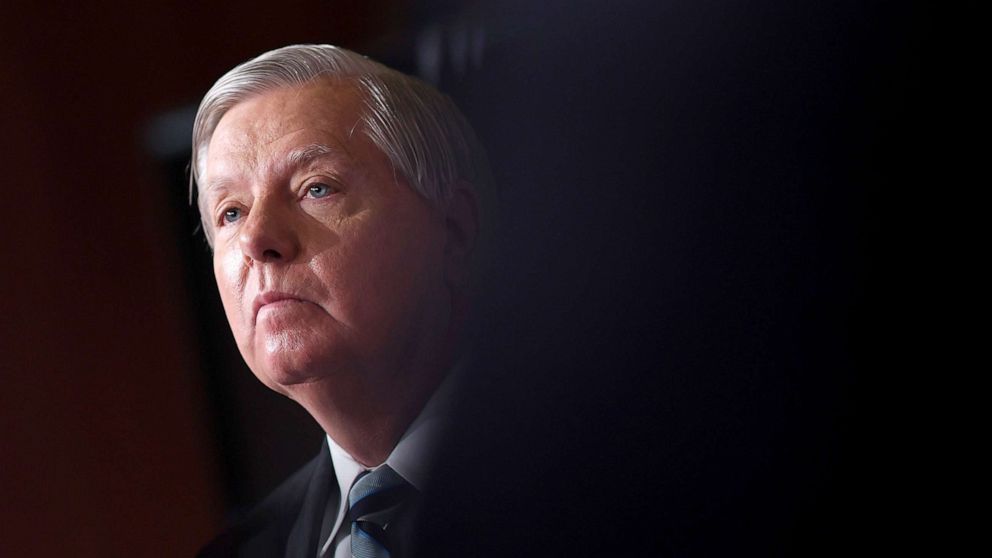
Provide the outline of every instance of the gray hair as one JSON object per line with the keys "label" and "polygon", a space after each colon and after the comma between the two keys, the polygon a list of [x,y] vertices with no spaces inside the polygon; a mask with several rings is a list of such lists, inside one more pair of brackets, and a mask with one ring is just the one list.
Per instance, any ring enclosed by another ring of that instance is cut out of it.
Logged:
{"label": "gray hair", "polygon": [[[458,181],[463,180],[471,184],[481,196],[489,188],[491,174],[485,152],[469,124],[450,98],[420,80],[391,69],[366,57],[332,45],[293,45],[270,51],[237,66],[221,77],[205,95],[198,109],[193,126],[190,191],[191,203],[199,180],[203,176],[209,142],[219,122],[228,110],[251,97],[282,87],[300,87],[325,77],[340,78],[356,84],[363,99],[365,111],[360,120],[360,128],[387,157],[415,191],[434,204],[442,204],[450,198]],[[206,225],[201,199],[197,198],[207,242],[212,244],[212,228]]]}

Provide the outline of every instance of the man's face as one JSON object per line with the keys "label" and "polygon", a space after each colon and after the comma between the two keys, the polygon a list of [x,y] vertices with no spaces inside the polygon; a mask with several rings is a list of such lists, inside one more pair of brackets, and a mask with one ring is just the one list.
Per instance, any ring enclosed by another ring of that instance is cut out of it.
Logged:
{"label": "man's face", "polygon": [[391,368],[421,350],[427,336],[446,322],[449,298],[444,277],[445,219],[394,172],[387,158],[363,133],[359,121],[362,102],[353,86],[328,81],[269,92],[239,103],[224,115],[210,141],[203,179],[206,217],[214,236],[214,271],[226,314],[243,357],[258,378],[272,389],[292,395],[293,387],[327,379],[344,388],[381,385]]}

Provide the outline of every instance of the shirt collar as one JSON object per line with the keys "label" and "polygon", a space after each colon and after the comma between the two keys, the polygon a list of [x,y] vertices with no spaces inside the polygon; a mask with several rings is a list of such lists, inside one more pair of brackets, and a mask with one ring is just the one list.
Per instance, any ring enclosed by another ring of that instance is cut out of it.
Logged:
{"label": "shirt collar", "polygon": [[[450,415],[449,410],[454,401],[453,395],[464,364],[460,361],[445,378],[416,418],[401,437],[384,463],[391,468],[413,486],[420,490],[424,488],[432,464],[431,460],[447,420]],[[374,469],[366,467],[358,462],[327,434],[328,445],[340,492],[344,500],[356,478],[364,471]]]}
{"label": "shirt collar", "polygon": [[[450,409],[454,402],[454,392],[465,367],[464,356],[449,373],[401,438],[388,457],[385,463],[418,490],[423,490],[425,485],[437,444],[450,414]],[[328,435],[326,437],[339,490],[338,507],[333,527],[319,555],[325,556],[336,540],[340,540],[342,525],[348,503],[348,495],[352,486],[359,475],[369,469],[358,462]]]}

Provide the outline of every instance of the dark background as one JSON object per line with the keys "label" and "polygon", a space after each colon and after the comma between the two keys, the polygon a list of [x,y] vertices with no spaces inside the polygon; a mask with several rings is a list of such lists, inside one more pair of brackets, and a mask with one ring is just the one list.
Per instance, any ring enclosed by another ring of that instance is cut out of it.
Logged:
{"label": "dark background", "polygon": [[904,491],[907,376],[902,364],[913,357],[901,335],[916,311],[902,303],[912,289],[899,269],[913,237],[898,214],[934,173],[928,162],[930,114],[922,99],[931,14],[916,4],[898,2],[429,2],[342,0],[141,5],[113,1],[79,6],[7,5],[0,12],[0,119],[4,133],[3,237],[12,250],[3,268],[0,495],[0,555],[186,556],[318,450],[321,434],[302,410],[259,385],[240,360],[222,316],[184,180],[192,109],[214,80],[235,64],[271,48],[297,42],[335,42],[436,83],[462,106],[489,149],[499,187],[491,211],[497,245],[482,274],[476,368],[437,492],[423,533],[428,555],[716,555],[813,555],[888,548],[905,530],[896,526],[917,497]]}

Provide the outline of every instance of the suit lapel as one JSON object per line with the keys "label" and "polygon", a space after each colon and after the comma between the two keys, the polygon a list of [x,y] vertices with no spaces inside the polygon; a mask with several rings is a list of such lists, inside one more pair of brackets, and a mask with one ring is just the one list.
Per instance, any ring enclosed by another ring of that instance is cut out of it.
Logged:
{"label": "suit lapel", "polygon": [[307,485],[298,516],[290,531],[286,546],[286,558],[313,558],[317,556],[321,526],[327,502],[334,478],[333,466],[325,438],[321,451]]}

